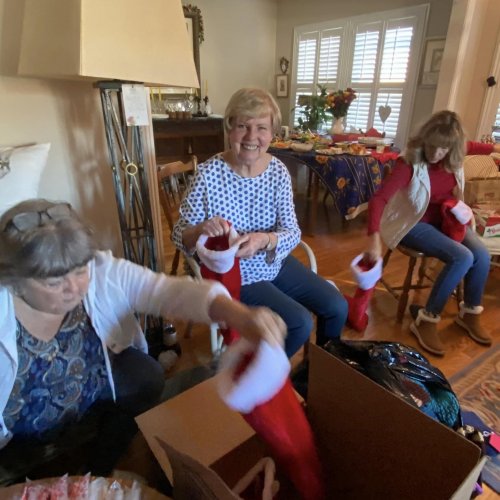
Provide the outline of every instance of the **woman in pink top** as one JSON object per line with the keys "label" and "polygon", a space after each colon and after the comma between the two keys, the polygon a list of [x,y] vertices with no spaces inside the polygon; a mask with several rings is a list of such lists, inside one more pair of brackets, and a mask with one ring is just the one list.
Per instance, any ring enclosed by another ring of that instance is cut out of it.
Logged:
{"label": "woman in pink top", "polygon": [[[441,313],[448,299],[462,279],[464,280],[464,299],[455,322],[464,329],[472,339],[484,345],[491,345],[491,337],[480,324],[481,301],[490,265],[490,255],[474,231],[468,225],[463,240],[459,242],[442,231],[442,203],[463,199],[463,179],[464,133],[457,115],[450,111],[441,111],[433,115],[409,141],[405,152],[398,160],[390,176],[385,179],[381,187],[370,200],[368,230],[371,240],[367,253],[373,261],[382,255],[382,240],[391,249],[401,244],[444,262],[444,267],[435,281],[425,307],[414,305],[409,308],[414,320],[410,328],[422,347],[433,354],[443,356],[444,347],[439,337],[437,327]],[[463,223],[471,220],[472,212],[462,201],[458,201],[451,216]],[[487,154],[493,150],[493,145],[467,143],[469,154]]]}

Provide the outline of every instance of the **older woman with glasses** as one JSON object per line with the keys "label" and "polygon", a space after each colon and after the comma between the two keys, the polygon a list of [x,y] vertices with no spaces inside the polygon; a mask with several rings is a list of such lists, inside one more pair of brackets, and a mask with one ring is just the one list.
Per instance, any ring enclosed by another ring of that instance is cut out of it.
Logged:
{"label": "older woman with glasses", "polygon": [[[207,281],[196,283],[187,278],[176,278],[157,273],[98,250],[90,229],[78,217],[68,204],[39,200],[30,200],[14,206],[0,218],[0,449],[0,462],[3,467],[0,485],[28,475],[34,479],[31,468],[49,459],[54,448],[63,455],[90,436],[94,437],[90,448],[97,461],[87,463],[87,468],[98,475],[108,474],[136,430],[133,417],[158,403],[164,384],[164,373],[158,362],[147,354],[147,345],[136,312],[202,322],[223,321],[253,342],[263,338],[273,343],[282,343],[284,325],[280,318],[265,308],[251,309],[231,299],[222,284]],[[77,457],[73,456],[61,462],[61,473],[69,472]]]}

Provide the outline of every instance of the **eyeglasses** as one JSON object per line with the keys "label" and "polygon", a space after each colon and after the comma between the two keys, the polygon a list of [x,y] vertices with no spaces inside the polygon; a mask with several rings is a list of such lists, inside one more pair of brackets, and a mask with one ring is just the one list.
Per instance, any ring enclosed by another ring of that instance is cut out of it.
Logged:
{"label": "eyeglasses", "polygon": [[72,214],[71,206],[67,203],[61,203],[50,207],[45,210],[37,211],[23,212],[16,215],[7,224],[4,230],[5,231],[11,226],[15,227],[18,231],[23,232],[30,230],[43,225],[43,217],[45,216],[54,221],[71,218]]}

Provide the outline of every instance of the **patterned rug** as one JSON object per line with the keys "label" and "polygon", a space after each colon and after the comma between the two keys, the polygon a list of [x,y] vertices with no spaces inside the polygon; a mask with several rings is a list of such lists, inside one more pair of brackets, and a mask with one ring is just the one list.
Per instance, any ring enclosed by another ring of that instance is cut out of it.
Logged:
{"label": "patterned rug", "polygon": [[[468,366],[453,376],[449,380],[459,400],[464,414],[471,412],[481,420],[484,425],[500,435],[500,344],[495,344]],[[483,473],[483,480],[496,491],[500,492],[500,455],[494,452],[492,448],[489,448],[490,459],[485,466]]]}

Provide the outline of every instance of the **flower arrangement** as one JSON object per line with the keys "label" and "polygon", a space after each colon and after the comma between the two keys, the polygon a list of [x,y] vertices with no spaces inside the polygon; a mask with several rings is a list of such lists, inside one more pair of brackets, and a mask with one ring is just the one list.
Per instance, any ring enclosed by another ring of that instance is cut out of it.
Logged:
{"label": "flower arrangement", "polygon": [[355,91],[349,87],[344,90],[338,90],[334,92],[329,93],[326,97],[326,101],[327,111],[332,114],[336,118],[345,117],[352,102],[357,97]]}

